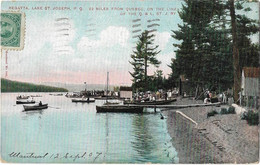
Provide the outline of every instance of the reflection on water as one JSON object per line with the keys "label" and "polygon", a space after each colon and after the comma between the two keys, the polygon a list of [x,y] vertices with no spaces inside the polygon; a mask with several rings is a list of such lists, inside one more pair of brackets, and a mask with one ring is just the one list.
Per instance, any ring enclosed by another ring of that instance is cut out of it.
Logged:
{"label": "reflection on water", "polygon": [[139,160],[143,162],[148,162],[152,159],[156,159],[151,154],[154,149],[155,151],[155,143],[153,138],[149,129],[149,122],[146,115],[136,115],[133,119],[133,132],[134,140],[132,143],[132,147],[138,152],[138,156],[143,159]]}
{"label": "reflection on water", "polygon": [[[152,113],[136,114],[112,113],[96,113],[95,105],[101,105],[105,102],[97,99],[95,103],[87,104],[76,104],[71,102],[71,100],[63,96],[59,97],[51,96],[42,92],[42,98],[36,98],[44,103],[48,103],[54,107],[59,107],[59,109],[49,108],[44,110],[24,112],[22,105],[13,106],[16,94],[3,94],[1,107],[2,109],[1,116],[2,146],[2,157],[9,162],[46,162],[60,163],[64,162],[79,163],[142,163],[146,162],[159,163],[178,163],[177,154],[170,141],[165,120],[160,120],[160,115]],[[26,159],[12,158],[7,155],[13,152],[25,153],[32,152],[36,154],[42,154],[49,153],[48,157],[44,159]],[[83,155],[86,153],[84,158],[72,159],[66,158],[66,154],[73,156],[78,155]],[[59,155],[56,160],[50,155]],[[100,153],[99,157],[95,158],[96,153]]]}

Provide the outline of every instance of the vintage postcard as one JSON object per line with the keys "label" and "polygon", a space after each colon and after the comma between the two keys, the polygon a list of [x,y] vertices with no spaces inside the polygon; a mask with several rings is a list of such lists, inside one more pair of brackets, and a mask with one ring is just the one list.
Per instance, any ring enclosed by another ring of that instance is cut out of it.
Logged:
{"label": "vintage postcard", "polygon": [[2,0],[1,5],[1,132],[1,161],[5,163],[88,163],[92,164],[115,163],[139,163],[181,164],[208,163],[259,163],[259,77],[260,73],[259,60],[259,2],[251,0],[85,0],[52,1]]}

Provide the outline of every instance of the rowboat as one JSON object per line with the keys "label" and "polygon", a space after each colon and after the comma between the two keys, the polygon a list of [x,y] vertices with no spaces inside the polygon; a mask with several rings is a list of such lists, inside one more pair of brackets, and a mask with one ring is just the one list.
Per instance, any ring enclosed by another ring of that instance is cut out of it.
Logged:
{"label": "rowboat", "polygon": [[116,106],[96,106],[97,113],[107,112],[118,113],[143,113],[143,107],[130,106],[122,105],[118,105]]}
{"label": "rowboat", "polygon": [[95,100],[81,99],[72,99],[72,102],[76,102],[77,104],[77,102],[86,103],[95,102]]}
{"label": "rowboat", "polygon": [[142,101],[124,101],[124,104],[128,104],[143,105],[161,105],[170,104],[170,103],[175,101],[178,99],[172,99],[168,100],[162,100],[148,101],[140,102]]}
{"label": "rowboat", "polygon": [[33,100],[18,100],[17,99],[16,104],[34,104],[36,102]]}
{"label": "rowboat", "polygon": [[17,100],[22,100],[27,99],[31,96],[17,96],[17,98],[16,96]]}
{"label": "rowboat", "polygon": [[27,105],[23,105],[24,109],[24,111],[28,111],[37,110],[47,109],[48,108],[48,104],[44,104],[40,105],[33,105],[31,106]]}
{"label": "rowboat", "polygon": [[29,95],[32,97],[43,97],[40,95]]}
{"label": "rowboat", "polygon": [[105,105],[116,105],[120,103],[118,102],[108,102],[108,101],[103,104]]}
{"label": "rowboat", "polygon": [[57,96],[63,96],[63,94],[50,94],[48,95]]}

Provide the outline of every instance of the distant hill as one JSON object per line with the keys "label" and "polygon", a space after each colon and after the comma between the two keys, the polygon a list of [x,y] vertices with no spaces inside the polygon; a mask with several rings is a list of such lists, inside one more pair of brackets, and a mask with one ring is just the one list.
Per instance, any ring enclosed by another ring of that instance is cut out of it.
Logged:
{"label": "distant hill", "polygon": [[53,87],[51,86],[42,85],[38,85],[30,83],[21,82],[8,80],[6,79],[1,78],[1,92],[68,92],[68,90],[64,88]]}
{"label": "distant hill", "polygon": [[[53,86],[63,88],[65,88],[69,90],[69,92],[78,92],[84,90],[85,90],[86,87],[87,89],[88,90],[105,90],[106,88],[106,84],[86,84],[86,85],[82,83],[83,84],[73,84],[57,82],[43,82],[40,84],[44,85]],[[113,88],[117,85],[109,85],[109,90],[113,90]]]}

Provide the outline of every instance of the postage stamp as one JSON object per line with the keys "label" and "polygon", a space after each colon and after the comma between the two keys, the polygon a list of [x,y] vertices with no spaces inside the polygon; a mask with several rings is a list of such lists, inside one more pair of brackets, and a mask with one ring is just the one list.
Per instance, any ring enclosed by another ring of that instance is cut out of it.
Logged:
{"label": "postage stamp", "polygon": [[0,98],[1,116],[0,157],[3,162],[12,163],[39,163],[138,164],[217,164],[254,163],[259,162],[259,80],[260,73],[259,56],[259,2],[244,0],[36,0],[1,0],[1,94]]}
{"label": "postage stamp", "polygon": [[10,50],[22,50],[24,46],[25,22],[25,17],[24,13],[14,12],[1,12],[1,49]]}

